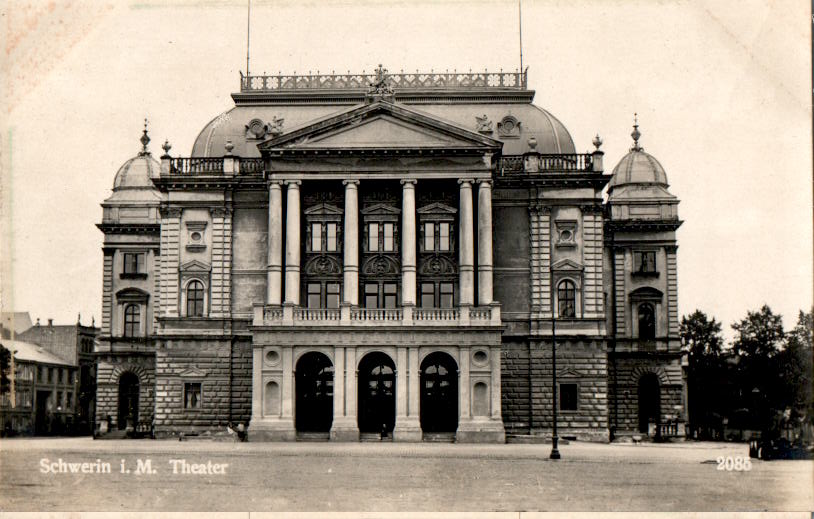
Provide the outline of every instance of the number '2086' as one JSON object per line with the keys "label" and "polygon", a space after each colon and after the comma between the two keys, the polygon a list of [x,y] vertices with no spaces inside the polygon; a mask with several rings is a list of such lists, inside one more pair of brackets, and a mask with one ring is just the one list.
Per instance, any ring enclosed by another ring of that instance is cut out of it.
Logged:
{"label": "number '2086'", "polygon": [[750,459],[745,457],[719,456],[717,459],[717,470],[722,471],[750,471],[752,468],[752,464]]}

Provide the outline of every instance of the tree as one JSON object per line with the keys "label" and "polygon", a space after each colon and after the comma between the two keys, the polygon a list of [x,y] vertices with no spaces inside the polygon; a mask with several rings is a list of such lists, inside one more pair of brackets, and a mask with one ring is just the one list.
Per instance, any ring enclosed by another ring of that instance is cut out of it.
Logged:
{"label": "tree", "polygon": [[773,357],[778,352],[785,337],[782,322],[782,317],[773,313],[768,305],[764,305],[758,312],[747,312],[747,317],[731,326],[738,333],[733,345],[735,353],[742,358],[760,361]]}
{"label": "tree", "polygon": [[2,345],[0,345],[0,393],[4,393],[10,390],[10,376],[11,352]]}
{"label": "tree", "polygon": [[789,417],[793,423],[814,417],[814,402],[812,398],[812,380],[814,369],[812,365],[812,334],[814,334],[814,308],[810,313],[799,312],[797,325],[787,334],[785,348],[777,355],[777,364],[780,404],[790,411]]}
{"label": "tree", "polygon": [[722,357],[722,350],[724,342],[721,332],[721,323],[698,310],[687,316],[683,317],[680,326],[680,336],[683,350],[689,355],[687,377],[688,391],[689,425],[699,438],[715,438],[720,435],[722,424],[722,416],[726,414],[729,379],[727,365]]}

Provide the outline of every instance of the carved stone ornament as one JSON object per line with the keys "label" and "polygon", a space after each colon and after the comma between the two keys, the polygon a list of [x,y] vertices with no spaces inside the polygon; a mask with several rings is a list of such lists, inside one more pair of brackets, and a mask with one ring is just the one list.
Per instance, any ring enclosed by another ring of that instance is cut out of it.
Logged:
{"label": "carved stone ornament", "polygon": [[397,275],[400,273],[400,266],[398,261],[391,257],[383,255],[379,255],[368,258],[362,266],[362,274],[372,276]]}
{"label": "carved stone ornament", "polygon": [[272,116],[272,120],[267,123],[267,133],[273,136],[279,135],[283,133],[284,118],[277,118],[276,116]]}
{"label": "carved stone ornament", "polygon": [[319,255],[307,261],[305,268],[305,273],[308,275],[321,276],[336,275],[341,274],[341,268],[338,259],[332,256],[324,255]]}
{"label": "carved stone ornament", "polygon": [[521,123],[514,117],[510,115],[506,115],[498,124],[497,126],[499,137],[519,138],[520,134],[520,127]]}
{"label": "carved stone ornament", "polygon": [[268,127],[261,119],[255,118],[250,121],[246,126],[246,137],[250,139],[262,139],[267,133]]}
{"label": "carved stone ornament", "polygon": [[447,257],[440,255],[435,255],[428,257],[422,257],[419,262],[418,272],[422,275],[432,276],[453,275],[457,274],[457,269],[455,263]]}
{"label": "carved stone ornament", "polygon": [[482,117],[475,116],[476,120],[476,130],[480,133],[489,134],[493,133],[493,124],[485,113]]}
{"label": "carved stone ornament", "polygon": [[388,70],[384,68],[380,63],[377,69],[376,68],[374,79],[369,84],[368,94],[379,95],[393,95],[393,89],[391,85],[391,79],[388,73]]}

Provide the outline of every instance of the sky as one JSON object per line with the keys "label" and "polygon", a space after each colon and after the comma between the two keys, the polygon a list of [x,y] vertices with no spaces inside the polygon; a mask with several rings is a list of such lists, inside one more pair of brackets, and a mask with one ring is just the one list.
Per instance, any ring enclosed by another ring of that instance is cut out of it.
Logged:
{"label": "sky", "polygon": [[[522,5],[523,60],[537,104],[551,112],[567,126],[579,152],[589,151],[594,134],[601,134],[608,173],[630,148],[633,113],[638,113],[642,146],[664,165],[684,223],[678,231],[679,315],[700,309],[722,322],[729,338],[731,324],[766,303],[783,317],[787,330],[795,324],[798,311],[812,306],[812,148],[810,6],[800,1],[523,1]],[[15,2],[2,14],[5,32],[2,89],[2,308],[65,324],[101,316],[102,264],[101,202],[109,195],[118,166],[138,152],[144,117],[148,118],[154,156],[167,138],[174,156],[189,156],[194,139],[207,122],[233,105],[229,94],[239,89],[239,71],[246,67],[247,5],[245,1],[154,2]],[[252,1],[250,66],[253,73],[359,72],[372,70],[380,63],[390,70],[516,70],[519,66],[517,1],[363,2]]]}

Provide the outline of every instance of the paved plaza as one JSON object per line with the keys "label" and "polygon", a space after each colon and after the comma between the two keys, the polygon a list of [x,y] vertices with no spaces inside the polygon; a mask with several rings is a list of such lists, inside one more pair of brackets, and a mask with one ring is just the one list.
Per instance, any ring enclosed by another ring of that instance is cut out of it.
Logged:
{"label": "paved plaza", "polygon": [[203,511],[254,510],[289,511],[648,511],[802,511],[814,509],[814,464],[810,461],[752,461],[751,471],[718,470],[717,457],[748,457],[746,444],[703,443],[647,444],[597,444],[572,442],[561,446],[562,460],[549,461],[550,444],[479,445],[364,443],[241,443],[128,440],[94,441],[88,438],[38,439],[3,439],[0,445],[0,511],[196,510]]}

